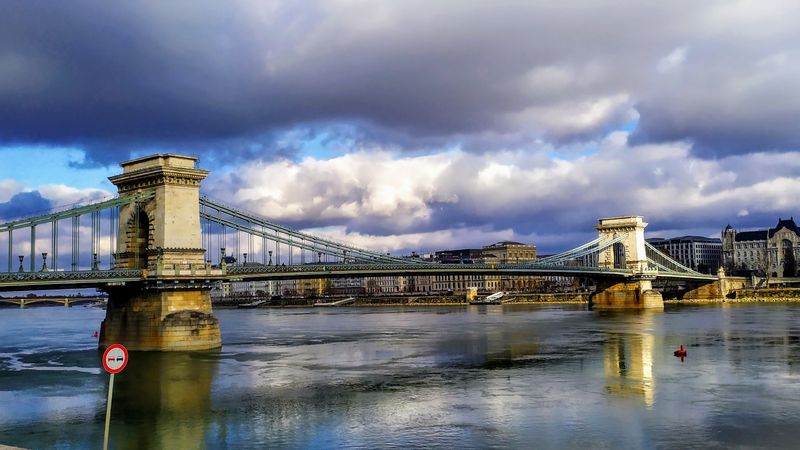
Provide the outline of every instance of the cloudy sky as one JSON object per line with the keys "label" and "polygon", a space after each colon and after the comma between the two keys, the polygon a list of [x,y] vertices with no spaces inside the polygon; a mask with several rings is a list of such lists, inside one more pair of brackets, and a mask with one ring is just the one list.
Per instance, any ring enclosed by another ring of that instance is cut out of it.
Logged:
{"label": "cloudy sky", "polygon": [[394,252],[480,245],[507,238],[535,243],[546,253],[593,238],[592,226],[599,217],[628,214],[645,215],[651,235],[716,234],[728,223],[741,228],[772,226],[778,218],[800,212],[800,3],[793,1],[669,1],[508,2],[327,0],[323,1],[71,1],[8,0],[0,17],[0,219],[114,194],[105,177],[118,172],[117,162],[157,151],[199,155],[202,167],[213,172],[203,186],[207,195],[235,202],[285,225],[315,231],[360,245]]}

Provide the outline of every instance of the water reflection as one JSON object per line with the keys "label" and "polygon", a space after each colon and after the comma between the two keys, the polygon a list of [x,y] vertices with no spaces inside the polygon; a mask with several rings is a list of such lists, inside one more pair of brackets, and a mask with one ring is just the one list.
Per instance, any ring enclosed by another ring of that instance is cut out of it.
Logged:
{"label": "water reflection", "polygon": [[[655,314],[589,312],[579,308],[527,306],[473,308],[298,310],[220,310],[225,346],[220,354],[205,355],[133,353],[129,367],[117,377],[111,435],[111,448],[665,448],[795,447],[800,435],[800,368],[800,305],[721,307],[682,307]],[[100,360],[86,324],[87,315],[99,323],[103,316],[67,308],[31,309],[0,316],[0,443],[29,448],[99,449],[102,437],[107,375],[96,370]],[[684,364],[671,354],[682,343],[690,353]],[[28,330],[49,327],[35,335]]]}
{"label": "water reflection", "polygon": [[615,332],[607,332],[603,347],[604,355],[604,368],[606,380],[606,390],[611,394],[622,397],[641,399],[648,408],[653,407],[655,396],[655,383],[653,373],[653,359],[654,337],[650,331],[653,318],[652,314],[642,313],[637,321],[630,321],[630,332],[621,333]]}
{"label": "water reflection", "polygon": [[112,443],[114,448],[131,449],[154,448],[172,449],[203,448],[210,406],[212,382],[217,369],[217,359],[214,353],[205,354],[132,352],[127,368],[116,377],[112,410]]}

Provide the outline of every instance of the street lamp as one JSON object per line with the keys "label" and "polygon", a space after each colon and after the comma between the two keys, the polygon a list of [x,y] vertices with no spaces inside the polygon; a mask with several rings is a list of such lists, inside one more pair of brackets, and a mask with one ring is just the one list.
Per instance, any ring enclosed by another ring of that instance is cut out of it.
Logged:
{"label": "street lamp", "polygon": [[47,272],[48,270],[46,262],[46,259],[48,254],[47,252],[43,252],[42,254],[43,260],[43,265],[41,271],[43,272]]}
{"label": "street lamp", "polygon": [[244,265],[248,264],[247,263],[247,258],[248,254],[246,251],[244,254],[243,252],[244,261]]}
{"label": "street lamp", "polygon": [[18,256],[20,264],[19,267],[18,272],[24,272],[23,262],[24,258],[24,255],[20,255]]}

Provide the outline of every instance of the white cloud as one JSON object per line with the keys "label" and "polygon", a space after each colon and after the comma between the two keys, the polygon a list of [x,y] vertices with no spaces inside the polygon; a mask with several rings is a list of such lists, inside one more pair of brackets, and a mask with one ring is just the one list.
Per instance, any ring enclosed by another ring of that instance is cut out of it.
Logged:
{"label": "white cloud", "polygon": [[335,227],[312,228],[303,230],[314,235],[322,236],[362,248],[397,254],[402,254],[413,249],[423,249],[427,250],[449,248],[454,245],[465,247],[478,247],[501,240],[507,240],[515,237],[512,229],[494,230],[488,228],[472,227],[456,228],[432,231],[382,235],[354,232],[348,232],[345,226],[333,226]]}
{"label": "white cloud", "polygon": [[0,203],[9,201],[13,195],[22,191],[23,187],[20,183],[12,179],[4,179],[0,181]]}
{"label": "white cloud", "polygon": [[657,65],[658,71],[664,73],[670,72],[678,69],[682,66],[686,59],[688,51],[686,47],[684,46],[675,48],[672,52],[660,59]]}
{"label": "white cloud", "polygon": [[246,180],[245,185],[236,189],[236,200],[249,205],[261,213],[275,219],[301,220],[311,217],[328,220],[352,220],[367,216],[395,220],[398,227],[426,220],[430,215],[429,203],[435,201],[451,202],[457,200],[434,190],[436,180],[451,163],[455,154],[445,153],[429,156],[396,159],[391,153],[378,151],[371,153],[353,153],[329,160],[306,159],[297,164],[286,160],[269,163],[258,163],[245,166],[237,173],[237,177]]}
{"label": "white cloud", "polygon": [[211,187],[212,196],[237,199],[242,205],[277,221],[323,230],[359,245],[386,250],[421,249],[463,245],[478,236],[484,245],[495,239],[555,239],[559,233],[572,233],[571,240],[592,235],[592,225],[598,218],[623,214],[645,215],[653,228],[680,229],[682,222],[689,228],[722,226],[745,210],[752,214],[789,215],[800,202],[800,191],[794,188],[800,181],[800,152],[746,155],[708,161],[691,156],[689,143],[628,146],[625,133],[616,132],[596,144],[597,152],[572,159],[551,159],[542,152],[512,151],[484,154],[454,151],[422,156],[410,156],[382,151],[352,153],[328,160],[260,162],[242,169],[235,178],[218,179]]}
{"label": "white cloud", "polygon": [[60,184],[41,185],[37,189],[43,197],[51,201],[54,207],[58,207],[70,205],[77,203],[84,203],[95,202],[112,198],[115,195],[102,189],[88,188],[80,189]]}

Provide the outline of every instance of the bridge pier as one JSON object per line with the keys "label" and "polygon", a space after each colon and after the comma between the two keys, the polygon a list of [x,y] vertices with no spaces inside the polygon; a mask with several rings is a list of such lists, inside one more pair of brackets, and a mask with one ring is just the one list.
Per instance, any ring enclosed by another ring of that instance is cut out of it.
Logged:
{"label": "bridge pier", "polygon": [[190,351],[215,349],[221,347],[219,320],[212,315],[210,289],[169,289],[142,287],[137,288],[123,287],[109,290],[109,299],[107,304],[106,317],[101,326],[99,346],[104,348],[114,343],[123,343],[129,350],[142,351]]}
{"label": "bridge pier", "polygon": [[737,289],[744,289],[747,285],[747,279],[743,277],[726,277],[723,269],[720,267],[719,275],[719,279],[708,282],[687,282],[687,289],[682,296],[682,300],[717,300],[726,298],[728,294]]}
{"label": "bridge pier", "polygon": [[652,284],[651,280],[619,281],[598,280],[596,292],[592,293],[589,298],[589,308],[597,310],[638,309],[663,310],[664,306],[661,293],[652,289]]}
{"label": "bridge pier", "polygon": [[655,277],[648,267],[644,235],[644,230],[647,225],[641,216],[625,216],[600,219],[596,228],[600,237],[619,241],[599,254],[599,266],[607,269],[628,270],[633,272],[634,277],[624,280],[598,280],[596,292],[590,295],[589,304],[591,309],[642,309],[663,310],[663,301],[661,293],[652,289],[652,281]]}

